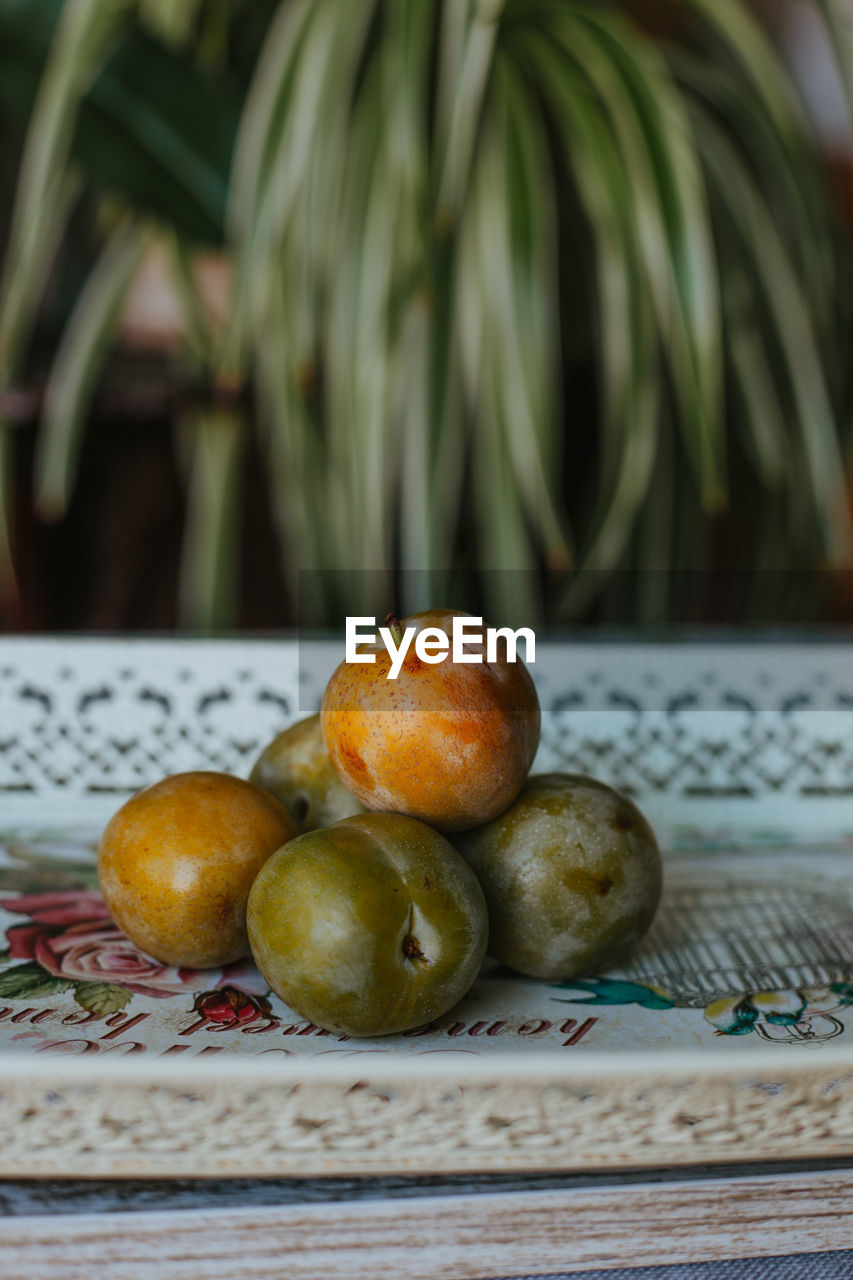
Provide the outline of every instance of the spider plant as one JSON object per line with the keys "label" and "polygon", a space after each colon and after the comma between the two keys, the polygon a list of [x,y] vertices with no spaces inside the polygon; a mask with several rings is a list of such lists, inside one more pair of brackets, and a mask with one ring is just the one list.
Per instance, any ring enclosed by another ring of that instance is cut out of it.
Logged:
{"label": "spider plant", "polygon": [[[832,285],[851,250],[837,230],[803,109],[781,59],[746,0],[683,0],[667,37],[643,26],[643,4],[568,0],[301,0],[228,6],[215,0],[0,0],[0,90],[28,121],[0,295],[0,382],[18,377],[45,281],[71,212],[83,198],[104,203],[102,251],[75,303],[53,364],[40,426],[36,499],[45,517],[61,517],[73,488],[86,414],[130,285],[152,241],[167,247],[187,321],[183,361],[214,388],[213,407],[179,424],[189,469],[184,621],[208,628],[230,620],[244,413],[233,391],[250,385],[289,581],[307,569],[314,618],[384,608],[396,569],[431,571],[400,577],[404,609],[442,598],[464,547],[495,615],[536,620],[543,609],[536,575],[545,573],[551,618],[583,610],[592,585],[617,567],[703,566],[712,522],[730,500],[734,471],[754,513],[743,561],[762,566],[840,562],[850,551],[843,462],[844,367],[835,354],[851,337]],[[233,266],[233,295],[226,324],[206,316],[190,263],[199,244],[219,244]],[[814,0],[833,34],[848,87],[853,83],[850,29],[840,0]],[[577,402],[569,392],[576,365],[595,368],[595,404]],[[566,475],[565,456],[578,438],[588,440],[584,476]],[[240,36],[251,15],[255,42]]]}

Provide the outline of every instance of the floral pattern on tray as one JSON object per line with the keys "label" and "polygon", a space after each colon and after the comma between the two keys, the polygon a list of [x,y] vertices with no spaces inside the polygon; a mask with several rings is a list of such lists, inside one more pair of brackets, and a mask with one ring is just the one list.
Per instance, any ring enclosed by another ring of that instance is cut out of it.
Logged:
{"label": "floral pattern on tray", "polygon": [[[27,1000],[69,996],[82,1010],[102,1018],[124,1010],[135,994],[160,999],[191,997],[189,1007],[202,1018],[210,1030],[232,1030],[271,1016],[268,987],[251,960],[243,960],[215,969],[202,971],[163,964],[143,952],[116,926],[97,888],[94,861],[42,852],[38,844],[13,839],[6,842],[7,865],[0,865],[0,890],[14,886],[16,895],[0,894],[0,907],[17,920],[6,927],[6,948],[0,954],[5,966],[0,973],[0,1000]],[[65,886],[54,889],[43,888],[46,879]]]}
{"label": "floral pattern on tray", "polygon": [[[819,1043],[853,1033],[848,1011],[853,1001],[853,902],[850,850],[829,850],[806,870],[796,856],[698,854],[668,862],[668,888],[653,932],[624,969],[560,984],[523,979],[490,962],[464,1001],[434,1023],[397,1037],[356,1042],[315,1027],[275,998],[250,960],[203,972],[158,963],[136,947],[113,922],[98,892],[93,843],[73,836],[61,840],[0,834],[0,932],[5,930],[6,950],[0,953],[0,1047],[34,1052],[191,1054],[227,1052],[289,1054],[372,1053],[482,1053],[549,1048],[561,1053],[592,1048],[632,1052],[644,1048],[700,1046],[716,1052],[761,1038],[778,1044]],[[738,951],[749,934],[752,951]]]}
{"label": "floral pattern on tray", "polygon": [[[166,998],[203,990],[210,1008],[217,1010],[217,1021],[224,1021],[220,1011],[230,1007],[234,1015],[252,1005],[239,1003],[238,995],[265,996],[267,987],[254,965],[245,960],[216,970],[201,971],[170,966],[152,959],[132,943],[113,921],[100,894],[90,890],[69,890],[0,898],[0,907],[26,919],[7,930],[8,959],[19,962],[0,974],[0,997],[26,998],[71,992],[76,1002],[89,1012],[112,1013],[125,1007],[134,993]],[[225,1003],[212,1001],[217,989],[227,992]]]}
{"label": "floral pattern on tray", "polygon": [[[814,988],[732,992],[708,1003],[703,1011],[704,1018],[718,1036],[739,1036],[755,1032],[765,1039],[792,1042],[798,1040],[824,1041],[844,1032],[844,1024],[836,1015],[853,1005],[853,983],[845,980]],[[669,1010],[678,1006],[678,999],[660,986],[621,979],[601,978],[581,979],[559,984],[560,988],[573,992],[564,1002],[572,1005],[621,1006],[634,1004],[646,1009]]]}

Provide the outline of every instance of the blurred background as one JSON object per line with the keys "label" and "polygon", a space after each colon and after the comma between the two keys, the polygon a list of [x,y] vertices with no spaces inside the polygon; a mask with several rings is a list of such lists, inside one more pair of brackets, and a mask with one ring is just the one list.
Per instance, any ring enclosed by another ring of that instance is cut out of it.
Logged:
{"label": "blurred background", "polygon": [[454,601],[503,621],[564,627],[849,626],[853,621],[853,0],[55,0],[0,0],[0,626],[6,631],[266,631]]}

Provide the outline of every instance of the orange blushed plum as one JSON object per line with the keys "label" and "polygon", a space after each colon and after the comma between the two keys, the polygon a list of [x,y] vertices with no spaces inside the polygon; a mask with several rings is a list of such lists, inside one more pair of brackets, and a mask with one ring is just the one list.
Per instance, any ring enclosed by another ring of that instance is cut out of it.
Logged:
{"label": "orange blushed plum", "polygon": [[[323,698],[321,717],[323,737],[333,764],[346,785],[369,809],[399,812],[419,819],[446,833],[475,827],[496,817],[515,799],[531,765],[539,742],[540,712],[535,686],[521,659],[511,664],[502,649],[496,662],[476,664],[455,664],[449,656],[439,664],[426,664],[417,657],[413,640],[397,679],[386,679],[392,660],[380,640],[374,646],[362,645],[359,652],[376,654],[374,664],[342,663],[331,677]],[[450,637],[455,613],[448,610],[419,613],[401,621],[400,627],[437,628]],[[485,653],[485,645],[468,644],[467,653]]]}
{"label": "orange blushed plum", "polygon": [[278,801],[257,786],[225,774],[201,771],[170,776],[133,796],[109,821],[99,845],[98,868],[101,890],[107,906],[119,926],[138,947],[160,961],[183,967],[210,968],[234,961],[250,953],[246,924],[246,904],[253,881],[270,855],[297,834],[295,823]]}

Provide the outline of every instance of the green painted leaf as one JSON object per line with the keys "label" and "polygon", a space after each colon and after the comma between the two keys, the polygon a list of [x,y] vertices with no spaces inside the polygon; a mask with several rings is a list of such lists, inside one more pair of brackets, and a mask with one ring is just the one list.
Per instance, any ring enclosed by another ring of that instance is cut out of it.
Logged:
{"label": "green painted leaf", "polygon": [[85,1010],[104,1016],[118,1012],[128,1004],[134,994],[128,989],[113,983],[101,982],[77,982],[74,986],[74,999]]}
{"label": "green painted leaf", "polygon": [[0,867],[0,889],[24,894],[82,889],[97,889],[98,885],[96,868],[84,868],[78,873],[61,868],[53,869],[50,859],[45,859],[45,863],[40,867]]}
{"label": "green painted leaf", "polygon": [[551,985],[561,989],[575,991],[583,991],[590,994],[582,997],[574,996],[562,1003],[601,1005],[618,1005],[637,1004],[644,1008],[656,1010],[674,1008],[674,999],[663,990],[653,988],[645,984],[626,980],[599,978],[569,980]]}
{"label": "green painted leaf", "polygon": [[67,991],[73,984],[69,979],[55,977],[47,972],[42,966],[34,962],[25,962],[0,974],[0,998],[27,999],[38,997],[47,997]]}
{"label": "green painted leaf", "polygon": [[98,889],[98,873],[94,856],[89,860],[61,857],[46,852],[36,843],[20,838],[14,833],[10,833],[3,842],[7,853],[16,865],[0,866],[0,888],[25,893],[81,889]]}

